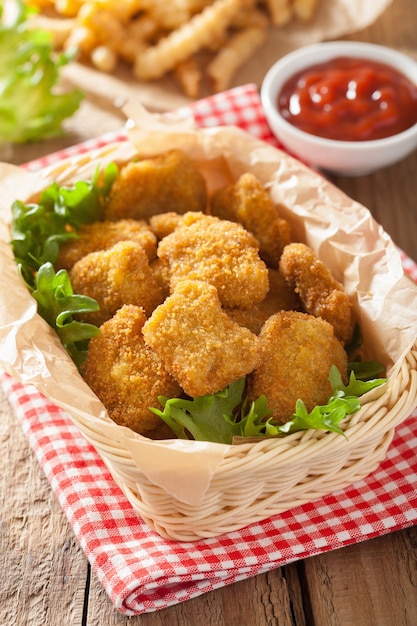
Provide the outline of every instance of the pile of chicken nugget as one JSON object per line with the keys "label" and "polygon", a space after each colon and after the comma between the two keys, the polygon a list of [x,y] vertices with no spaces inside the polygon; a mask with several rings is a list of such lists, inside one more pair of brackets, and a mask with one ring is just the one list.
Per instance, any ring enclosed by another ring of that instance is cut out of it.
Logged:
{"label": "pile of chicken nugget", "polygon": [[149,407],[161,407],[157,397],[198,397],[219,392],[238,379],[246,376],[246,394],[249,402],[265,394],[271,415],[282,423],[290,419],[298,399],[302,399],[308,410],[326,403],[331,393],[329,370],[335,364],[347,381],[347,345],[353,333],[353,315],[350,301],[342,286],[308,246],[292,240],[290,225],[280,214],[263,185],[252,173],[245,173],[233,183],[210,194],[204,176],[183,151],[172,150],[153,158],[139,159],[122,165],[107,200],[103,203],[101,220],[80,228],[78,239],[71,239],[61,247],[56,268],[68,269],[74,292],[95,298],[101,309],[80,316],[81,320],[100,326],[100,333],[90,341],[82,375],[104,405],[113,421],[152,439],[173,438],[172,430]]}

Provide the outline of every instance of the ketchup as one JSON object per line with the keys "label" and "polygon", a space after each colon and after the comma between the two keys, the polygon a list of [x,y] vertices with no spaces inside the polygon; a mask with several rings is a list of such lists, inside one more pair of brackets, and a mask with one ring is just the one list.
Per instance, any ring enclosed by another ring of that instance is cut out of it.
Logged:
{"label": "ketchup", "polygon": [[296,74],[285,83],[278,97],[278,110],[287,121],[298,128],[311,134],[330,139],[349,141],[362,141],[378,139],[394,135],[407,129],[417,123],[417,86],[397,70],[385,64],[367,59],[339,57],[324,63],[312,66]]}

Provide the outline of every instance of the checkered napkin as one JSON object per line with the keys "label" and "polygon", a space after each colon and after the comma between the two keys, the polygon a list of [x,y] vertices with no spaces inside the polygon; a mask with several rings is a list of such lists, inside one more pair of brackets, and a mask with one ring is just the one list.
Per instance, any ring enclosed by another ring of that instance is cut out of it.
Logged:
{"label": "checkered napkin", "polygon": [[[3,373],[0,382],[45,473],[85,553],[116,608],[127,616],[159,610],[218,588],[272,569],[287,563],[413,525],[417,520],[417,411],[397,429],[386,459],[372,475],[344,490],[243,529],[217,537],[188,543],[169,541],[156,534],[137,516],[93,447],[88,444],[66,413],[47,400],[32,387],[25,386]],[[253,134],[276,145],[263,116],[256,88],[250,84],[198,102],[181,110],[183,114],[192,113],[200,125],[237,124]],[[37,169],[56,160],[87,149],[83,144],[28,165],[28,169]],[[417,266],[403,253],[403,265],[412,278],[417,279]],[[98,146],[95,142],[87,144],[88,149]],[[98,142],[114,139],[110,136]]]}

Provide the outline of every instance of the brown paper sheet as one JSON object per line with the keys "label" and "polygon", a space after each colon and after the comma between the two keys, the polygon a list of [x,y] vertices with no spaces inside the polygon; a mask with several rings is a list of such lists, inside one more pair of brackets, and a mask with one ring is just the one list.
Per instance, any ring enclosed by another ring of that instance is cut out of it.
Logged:
{"label": "brown paper sheet", "polygon": [[[374,22],[391,4],[393,0],[320,0],[316,16],[312,22],[306,24],[298,21],[282,28],[270,27],[266,42],[234,77],[231,87],[249,83],[260,85],[269,67],[283,55],[305,45],[350,35],[365,28]],[[189,103],[189,99],[183,95],[174,80],[168,76],[156,81],[142,82],[134,78],[130,67],[122,66],[112,75],[105,74],[85,65],[74,63],[64,68],[64,75],[74,84],[78,86],[92,99],[103,106],[118,108],[121,103],[132,97],[136,97],[150,110],[164,111],[173,110]],[[209,86],[205,84],[199,98],[210,95]]]}
{"label": "brown paper sheet", "polygon": [[25,201],[53,179],[66,183],[91,176],[99,163],[129,159],[139,148],[142,155],[151,155],[174,147],[184,149],[198,162],[204,162],[210,188],[216,187],[224,174],[217,172],[218,164],[225,161],[233,178],[250,170],[269,188],[272,198],[287,207],[283,214],[292,224],[293,237],[309,244],[343,284],[352,301],[365,338],[365,358],[378,359],[385,364],[391,376],[417,339],[417,288],[404,274],[399,253],[390,238],[374,220],[368,210],[342,193],[322,177],[291,157],[235,128],[227,127],[194,130],[189,121],[174,122],[145,111],[138,102],[132,101],[126,108],[131,141],[100,149],[83,158],[83,165],[75,158],[50,167],[37,176],[8,164],[0,164],[1,189],[0,200],[0,262],[2,281],[0,296],[0,367],[24,383],[32,384],[71,415],[95,437],[123,442],[124,449],[130,451],[139,472],[179,500],[191,505],[199,505],[215,472],[229,449],[228,445],[178,440],[154,442],[116,425],[109,419],[103,406],[82,379],[52,330],[36,313],[35,303],[19,278],[9,242],[10,205],[16,196]]}

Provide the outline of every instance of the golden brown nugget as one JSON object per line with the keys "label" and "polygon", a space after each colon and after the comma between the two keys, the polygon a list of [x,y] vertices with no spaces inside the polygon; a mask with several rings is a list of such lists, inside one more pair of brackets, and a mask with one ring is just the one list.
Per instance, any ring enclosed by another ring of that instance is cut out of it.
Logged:
{"label": "golden brown nugget", "polygon": [[110,248],[117,243],[127,240],[134,241],[140,244],[146,252],[150,260],[156,257],[157,240],[155,235],[144,220],[138,220],[128,219],[126,220],[95,222],[91,224],[85,225],[77,232],[79,238],[70,240],[61,246],[56,264],[57,268],[70,270],[76,262],[89,253]]}
{"label": "golden brown nugget", "polygon": [[181,226],[159,243],[157,253],[159,258],[168,262],[171,274],[171,292],[173,292],[178,284],[185,279],[202,280],[216,287],[220,300],[224,306],[231,307],[249,306],[264,299],[268,291],[268,273],[266,265],[259,257],[257,240],[239,224],[209,216],[205,216],[188,226]]}
{"label": "golden brown nugget", "polygon": [[151,270],[154,277],[161,291],[163,298],[164,299],[170,295],[170,272],[168,263],[158,258],[156,258],[150,265]]}
{"label": "golden brown nugget", "polygon": [[211,198],[210,207],[211,214],[221,218],[241,223],[245,228],[255,236],[259,243],[259,254],[269,266],[276,268],[283,249],[291,240],[291,231],[289,223],[279,215],[279,210],[273,203],[269,195],[259,180],[251,173],[244,173],[236,183],[215,192]]}
{"label": "golden brown nugget", "polygon": [[166,213],[158,214],[149,218],[149,226],[152,231],[159,240],[167,236],[176,230],[179,226],[186,225],[188,226],[197,221],[205,217],[205,215],[201,212],[188,212],[182,215],[174,212],[170,212]]}
{"label": "golden brown nugget", "polygon": [[271,315],[282,310],[301,310],[301,302],[299,296],[291,289],[289,287],[286,281],[278,269],[268,268],[269,286],[269,290],[266,297],[258,306],[267,316]]}
{"label": "golden brown nugget", "polygon": [[260,362],[260,348],[259,339],[251,332],[232,321],[222,309],[215,287],[201,281],[191,280],[184,280],[168,298],[154,312],[144,325],[143,334],[146,343],[156,352],[166,368],[189,396],[196,397],[215,393],[223,389],[231,383],[252,371]]}
{"label": "golden brown nugget", "polygon": [[104,209],[105,219],[112,220],[131,218],[136,219],[146,219],[155,214],[167,212],[174,212],[182,214],[188,211],[204,211],[207,203],[207,191],[205,179],[186,154],[179,150],[172,150],[153,158],[145,159],[129,163],[122,168],[117,178],[114,182],[107,202]]}
{"label": "golden brown nugget", "polygon": [[181,395],[181,389],[175,381],[168,373],[158,356],[143,342],[142,327],[146,319],[146,315],[142,308],[131,305],[125,305],[109,320],[102,325],[99,335],[90,340],[87,356],[83,369],[83,376],[87,383],[103,403],[112,419],[119,425],[128,427],[137,432],[153,439],[158,439],[174,437],[173,433],[159,417],[150,411],[148,407],[160,407],[158,396],[176,397]]}
{"label": "golden brown nugget", "polygon": [[332,325],[339,340],[345,345],[349,342],[352,336],[354,326],[352,304],[344,290],[343,285],[334,279],[329,269],[318,259],[314,253],[307,245],[300,243],[292,243],[285,248],[282,254],[279,266],[281,272],[288,283],[300,297],[305,312],[324,319]]}
{"label": "golden brown nugget", "polygon": [[124,304],[132,304],[143,307],[147,315],[151,314],[155,307],[162,302],[163,296],[160,288],[150,268],[147,255],[140,245],[131,241],[123,241],[109,249],[88,254],[75,264],[70,272],[71,283],[75,293],[86,295],[97,300],[100,306],[100,311],[85,314],[82,319],[99,326],[114,315]]}
{"label": "golden brown nugget", "polygon": [[328,378],[331,366],[336,365],[345,381],[347,380],[347,355],[342,345],[336,337],[332,326],[324,320],[305,313],[293,311],[283,311],[270,317],[265,323],[259,336],[262,348],[262,361],[260,366],[248,376],[248,396],[251,401],[263,394],[266,396],[269,408],[274,418],[283,423],[288,420],[295,411],[297,399],[301,399],[309,412],[317,405],[326,404],[332,392],[331,384]]}
{"label": "golden brown nugget", "polygon": [[246,328],[256,335],[259,335],[262,327],[269,315],[266,315],[260,308],[258,304],[254,304],[253,306],[246,308],[225,308],[224,311],[232,320],[241,326]]}
{"label": "golden brown nugget", "polygon": [[282,310],[300,310],[301,304],[300,300],[295,292],[289,288],[285,280],[282,276],[279,271],[271,268],[268,269],[269,283],[269,290],[267,295],[264,300],[247,308],[241,308],[225,309],[228,315],[235,321],[258,335],[265,321],[272,315]]}

